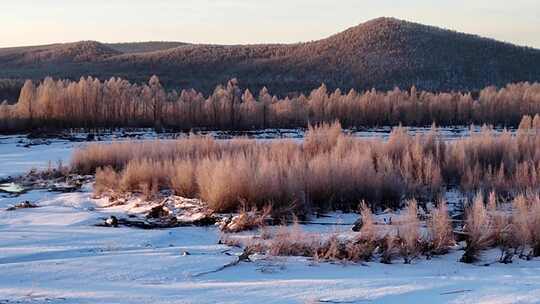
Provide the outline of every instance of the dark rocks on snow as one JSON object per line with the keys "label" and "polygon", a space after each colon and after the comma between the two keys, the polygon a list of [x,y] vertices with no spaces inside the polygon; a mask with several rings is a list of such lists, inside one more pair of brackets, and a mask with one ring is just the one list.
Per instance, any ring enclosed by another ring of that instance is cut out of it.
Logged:
{"label": "dark rocks on snow", "polygon": [[17,204],[13,206],[7,208],[6,211],[13,211],[19,209],[35,208],[39,207],[39,206],[35,204],[28,201],[24,201],[22,202]]}
{"label": "dark rocks on snow", "polygon": [[355,232],[359,232],[361,229],[363,225],[363,221],[361,215],[354,223],[352,229]]}
{"label": "dark rocks on snow", "polygon": [[[116,224],[119,226],[131,227],[143,229],[160,229],[184,226],[204,226],[213,225],[218,219],[206,205],[198,200],[169,196],[163,199],[161,203],[149,206],[146,212],[139,214],[128,214],[117,219]],[[102,222],[96,225],[99,226],[110,227],[111,225]],[[125,199],[118,200],[122,205],[126,203]],[[114,206],[118,203],[115,202],[106,207]]]}
{"label": "dark rocks on snow", "polygon": [[167,217],[169,217],[171,213],[170,212],[168,208],[163,205],[159,205],[157,206],[152,208],[148,213],[146,217],[150,219],[157,219]]}
{"label": "dark rocks on snow", "polygon": [[503,253],[503,254],[500,259],[500,262],[504,264],[511,264],[513,259],[514,253],[512,250],[505,250]]}
{"label": "dark rocks on snow", "polygon": [[[191,225],[198,226],[207,226],[214,225],[217,221],[216,217],[211,214],[205,214],[205,215],[199,218],[192,221],[191,224]],[[186,223],[183,225],[188,225],[191,223]]]}
{"label": "dark rocks on snow", "polygon": [[82,187],[82,183],[78,182],[75,182],[71,184],[55,184],[50,187],[49,187],[48,191],[50,192],[54,192],[69,193],[78,191]]}
{"label": "dark rocks on snow", "polygon": [[111,216],[104,221],[105,225],[109,227],[118,227],[119,222],[117,218],[115,216]]}

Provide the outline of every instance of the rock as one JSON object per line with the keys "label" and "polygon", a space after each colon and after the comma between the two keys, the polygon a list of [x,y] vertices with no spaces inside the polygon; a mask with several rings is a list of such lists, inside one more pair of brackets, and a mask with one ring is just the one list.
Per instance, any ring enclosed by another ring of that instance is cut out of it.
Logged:
{"label": "rock", "polygon": [[[118,218],[118,226],[133,227],[144,229],[159,229],[183,226],[205,226],[215,224],[217,217],[207,205],[198,199],[189,199],[173,195],[165,192],[159,193],[164,196],[160,202],[152,201],[148,201],[135,196],[120,198],[117,202],[111,193],[108,197],[114,202],[105,207],[112,207],[121,204],[126,204],[131,205],[137,209],[134,214],[128,214],[124,217]],[[104,222],[96,226],[108,226]]]}
{"label": "rock", "polygon": [[248,217],[249,217],[245,212],[241,214],[233,217],[230,223],[227,225],[226,230],[230,232],[237,232],[243,230],[244,223],[245,223],[249,220]]}
{"label": "rock", "polygon": [[466,241],[468,239],[468,235],[465,232],[461,231],[453,231],[453,235],[455,240],[459,243],[460,242]]}
{"label": "rock", "polygon": [[56,192],[69,193],[78,191],[81,188],[82,184],[82,183],[67,184],[65,183],[57,183],[59,184],[54,184],[47,190],[50,192]]}
{"label": "rock", "polygon": [[242,261],[249,262],[251,261],[249,257],[250,257],[250,254],[249,249],[245,248],[241,255],[238,257],[238,261],[240,262]]}
{"label": "rock", "polygon": [[197,226],[205,226],[212,225],[216,223],[216,219],[213,215],[206,213],[201,213],[203,212],[192,215],[191,222],[188,222],[189,224]]}
{"label": "rock", "polygon": [[231,221],[231,217],[227,216],[229,217],[223,217],[221,221],[217,222],[216,224],[221,231],[224,231],[227,227]]}
{"label": "rock", "polygon": [[118,220],[115,216],[111,216],[105,220],[105,225],[109,227],[118,227]]}
{"label": "rock", "polygon": [[231,233],[236,233],[242,231],[251,230],[256,228],[268,222],[265,216],[258,214],[255,212],[242,212],[242,213],[231,218],[229,217],[225,218],[220,221],[218,225],[220,230],[224,232]]}
{"label": "rock", "polygon": [[172,214],[171,213],[168,208],[163,205],[158,205],[160,206],[153,207],[148,213],[146,217],[149,218],[153,219],[157,219],[170,216]]}
{"label": "rock", "polygon": [[170,228],[179,226],[182,223],[179,223],[176,217],[168,216],[166,217],[155,219],[148,219],[148,223],[155,226],[155,228]]}
{"label": "rock", "polygon": [[29,139],[29,140],[23,143],[22,146],[22,147],[29,148],[33,146],[44,145],[50,145],[51,143],[51,141],[44,139]]}
{"label": "rock", "polygon": [[10,207],[5,210],[8,211],[13,211],[19,209],[35,208],[40,207],[28,201],[24,201],[20,203]]}
{"label": "rock", "polygon": [[353,231],[358,232],[360,231],[363,225],[363,221],[361,215],[354,223],[352,229]]}
{"label": "rock", "polygon": [[212,210],[208,209],[207,205],[201,201],[196,199],[189,199],[172,195],[169,195],[160,206],[154,208],[148,213],[158,217],[164,220],[168,220],[172,219],[175,220],[174,225],[177,226],[187,226],[191,225],[200,226],[212,225],[216,222],[216,218],[213,214]]}
{"label": "rock", "polygon": [[514,254],[512,250],[505,250],[502,257],[501,256],[500,262],[504,264],[511,264]]}

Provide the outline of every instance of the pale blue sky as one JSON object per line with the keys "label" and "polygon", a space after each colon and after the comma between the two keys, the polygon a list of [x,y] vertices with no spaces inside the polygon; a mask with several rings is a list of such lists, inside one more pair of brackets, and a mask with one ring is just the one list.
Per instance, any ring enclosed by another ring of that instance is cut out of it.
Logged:
{"label": "pale blue sky", "polygon": [[271,42],[293,42],[314,40],[322,38],[376,17],[389,16],[481,35],[519,44],[540,48],[540,0],[394,0],[332,0],[152,0],[0,0],[0,47],[86,40],[96,40],[106,42],[115,42],[161,40],[227,44]]}

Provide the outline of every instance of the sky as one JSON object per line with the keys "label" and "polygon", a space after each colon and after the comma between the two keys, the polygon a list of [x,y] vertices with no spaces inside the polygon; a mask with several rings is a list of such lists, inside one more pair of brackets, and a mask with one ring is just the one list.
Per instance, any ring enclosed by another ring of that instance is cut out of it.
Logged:
{"label": "sky", "polygon": [[387,16],[480,35],[525,46],[540,48],[540,0],[374,0],[175,0],[0,0],[0,47],[4,47],[90,40],[106,42],[157,41],[177,41],[199,43],[232,44],[261,43],[286,43],[317,40],[377,17]]}

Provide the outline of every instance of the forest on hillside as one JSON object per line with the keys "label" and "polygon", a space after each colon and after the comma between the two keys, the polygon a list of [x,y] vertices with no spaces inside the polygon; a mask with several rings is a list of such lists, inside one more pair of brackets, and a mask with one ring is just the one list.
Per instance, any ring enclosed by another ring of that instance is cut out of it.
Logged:
{"label": "forest on hillside", "polygon": [[240,79],[243,87],[257,93],[265,86],[272,92],[281,96],[303,93],[307,94],[324,82],[331,91],[339,88],[345,91],[352,89],[360,91],[371,89],[390,90],[396,87],[407,89],[415,85],[419,90],[436,92],[447,91],[477,91],[489,85],[503,86],[509,83],[540,81],[540,50],[518,46],[473,35],[391,18],[377,18],[320,40],[290,44],[220,45],[173,42],[119,43],[108,44],[95,41],[83,41],[26,47],[0,48],[0,78],[43,80],[47,75],[59,79],[77,80],[90,75],[103,80],[118,77],[140,84],[146,82],[149,76],[155,74],[159,76],[163,86],[170,90],[175,88],[186,89],[192,88],[206,95],[210,95],[215,87],[233,78]]}

